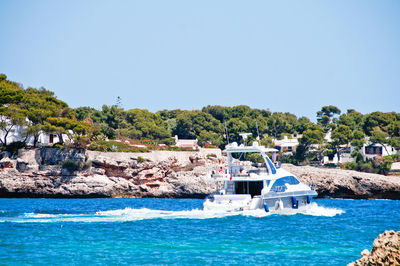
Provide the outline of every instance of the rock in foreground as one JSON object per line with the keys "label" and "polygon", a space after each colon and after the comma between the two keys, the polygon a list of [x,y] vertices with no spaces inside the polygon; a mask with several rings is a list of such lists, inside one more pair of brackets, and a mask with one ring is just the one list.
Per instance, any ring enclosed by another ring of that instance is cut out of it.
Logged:
{"label": "rock in foreground", "polygon": [[375,240],[372,247],[371,252],[367,250],[362,251],[361,254],[362,258],[347,265],[353,266],[370,265],[400,265],[400,231],[396,232],[392,231],[386,231],[379,235]]}

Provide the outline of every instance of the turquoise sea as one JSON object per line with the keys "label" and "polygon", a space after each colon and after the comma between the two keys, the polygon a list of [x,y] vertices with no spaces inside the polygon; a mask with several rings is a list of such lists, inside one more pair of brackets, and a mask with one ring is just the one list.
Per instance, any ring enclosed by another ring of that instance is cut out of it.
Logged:
{"label": "turquoise sea", "polygon": [[371,248],[374,239],[385,230],[400,230],[400,201],[378,200],[361,200],[317,199],[309,208],[295,212],[268,215],[263,211],[257,211],[241,213],[217,213],[201,211],[202,200],[194,199],[0,199],[0,265],[43,264],[51,265],[136,264],[238,264],[297,265],[344,265],[359,258],[362,250]]}

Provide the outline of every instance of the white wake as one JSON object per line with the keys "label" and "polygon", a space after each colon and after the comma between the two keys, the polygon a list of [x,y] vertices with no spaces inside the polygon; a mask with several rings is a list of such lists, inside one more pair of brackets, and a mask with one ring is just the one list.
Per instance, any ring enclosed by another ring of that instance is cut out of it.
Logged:
{"label": "white wake", "polygon": [[262,217],[266,217],[272,215],[293,215],[300,214],[314,216],[331,217],[345,213],[344,211],[339,209],[319,206],[315,203],[296,209],[285,209],[267,213],[263,209],[229,212],[222,210],[201,210],[197,209],[180,211],[172,211],[148,209],[147,208],[135,209],[129,208],[105,211],[99,211],[93,214],[62,214],[26,213],[21,217],[8,217],[4,219],[0,219],[0,222],[5,222],[28,223],[32,222],[37,223],[62,222],[123,222],[156,219],[211,219],[222,218],[231,216]]}

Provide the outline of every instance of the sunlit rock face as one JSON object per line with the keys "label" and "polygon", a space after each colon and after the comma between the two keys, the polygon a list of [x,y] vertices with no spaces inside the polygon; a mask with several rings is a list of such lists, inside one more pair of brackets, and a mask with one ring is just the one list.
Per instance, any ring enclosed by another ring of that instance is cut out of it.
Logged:
{"label": "sunlit rock face", "polygon": [[[213,169],[227,166],[226,161],[221,155],[220,150],[216,151],[209,150],[201,152],[156,151],[145,153],[100,152],[79,150],[62,150],[46,148],[33,150],[22,150],[16,160],[5,157],[0,161],[0,197],[197,197],[201,198],[215,191],[217,187],[214,182],[207,180],[206,175]],[[294,174],[304,183],[318,183],[317,190],[319,197],[329,196],[333,197],[363,199],[375,198],[390,199],[400,199],[400,178],[340,169],[329,169],[306,166],[296,166],[284,163],[283,168]]]}
{"label": "sunlit rock face", "polygon": [[348,265],[352,266],[371,265],[400,265],[400,231],[397,232],[393,231],[386,231],[381,234],[374,240],[373,245],[371,251],[363,250],[361,253],[362,258]]}
{"label": "sunlit rock face", "polygon": [[[0,195],[4,197],[108,197],[203,197],[215,191],[216,187],[214,183],[206,179],[206,175],[215,167],[227,165],[225,161],[220,155],[208,157],[204,154],[193,152],[160,152],[140,154],[132,153],[119,153],[91,152],[79,150],[60,150],[48,149],[42,149],[25,151],[21,152],[17,160],[4,158],[4,166],[0,171]],[[65,161],[69,161],[66,167]]]}

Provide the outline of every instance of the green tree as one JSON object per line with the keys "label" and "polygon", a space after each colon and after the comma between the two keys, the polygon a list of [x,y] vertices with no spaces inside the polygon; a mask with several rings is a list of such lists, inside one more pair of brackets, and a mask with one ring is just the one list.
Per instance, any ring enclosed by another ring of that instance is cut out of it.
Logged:
{"label": "green tree", "polygon": [[304,117],[300,117],[297,122],[296,131],[297,133],[302,134],[303,132],[311,127],[313,123],[308,118],[303,116]]}
{"label": "green tree", "polygon": [[236,142],[240,143],[241,141],[240,133],[245,133],[249,132],[249,129],[247,124],[240,119],[238,118],[231,118],[226,124],[227,126],[229,137],[230,142]]}
{"label": "green tree", "polygon": [[7,146],[7,138],[12,129],[16,127],[17,126],[22,126],[26,124],[26,120],[24,112],[18,107],[14,105],[9,105],[11,106],[1,106],[0,109],[0,130],[4,131],[4,135],[2,139],[0,137],[0,141],[3,146]]}
{"label": "green tree", "polygon": [[356,150],[360,150],[363,146],[365,143],[365,135],[363,131],[359,130],[354,130],[353,133],[353,137],[351,143],[352,146],[356,147]]}
{"label": "green tree", "polygon": [[51,117],[46,120],[44,128],[45,132],[52,134],[58,134],[59,144],[64,144],[63,134],[66,134],[72,141],[75,137],[77,139],[81,139],[82,137],[86,137],[90,138],[96,134],[99,131],[88,123],[82,122],[68,118],[62,117]]}
{"label": "green tree", "polygon": [[273,113],[272,115],[267,118],[267,125],[266,132],[267,134],[276,138],[281,138],[282,133],[287,133],[291,134],[295,133],[295,132],[297,125],[297,119],[295,115],[288,113]]}
{"label": "green tree", "polygon": [[338,156],[338,160],[340,160],[340,145],[348,145],[352,139],[353,137],[353,133],[349,126],[344,125],[340,125],[332,131],[332,133],[331,137],[333,141],[332,140],[332,145],[333,145],[335,150],[336,150]]}
{"label": "green tree", "polygon": [[222,145],[224,141],[221,134],[216,133],[214,132],[210,132],[203,130],[202,130],[199,135],[198,138],[198,143],[200,146],[204,146],[207,143],[211,144],[218,147]]}
{"label": "green tree", "polygon": [[353,109],[349,109],[348,111],[347,109],[347,113],[341,115],[338,120],[338,124],[340,124],[345,125],[349,127],[353,130],[358,130],[362,129],[362,127],[364,120],[364,115],[358,112]]}
{"label": "green tree", "polygon": [[26,136],[33,136],[33,141],[34,147],[36,147],[40,134],[42,133],[44,128],[44,124],[47,119],[51,117],[57,117],[62,115],[69,116],[72,110],[68,108],[68,106],[64,101],[59,100],[55,97],[53,92],[49,91],[44,88],[36,89],[32,88],[28,88],[25,92],[20,104],[21,108],[23,108],[27,117],[29,121],[28,127],[26,131]]}
{"label": "green tree", "polygon": [[225,121],[229,120],[231,118],[230,109],[232,108],[216,105],[212,106],[208,105],[208,106],[202,108],[202,111],[211,115],[222,123]]}
{"label": "green tree", "polygon": [[223,127],[221,123],[211,115],[207,113],[200,111],[185,111],[179,115],[176,119],[176,127],[174,133],[172,134],[177,135],[181,138],[185,139],[194,139],[199,136],[200,132],[204,130],[209,132],[213,132],[222,135],[223,131]]}
{"label": "green tree", "polygon": [[317,119],[318,123],[322,125],[325,128],[329,127],[328,126],[331,122],[335,123],[336,121],[335,115],[340,115],[341,112],[339,108],[335,106],[331,105],[327,106],[323,106],[321,110],[317,112]]}
{"label": "green tree", "polygon": [[366,135],[371,136],[376,127],[379,127],[381,131],[388,133],[391,125],[393,121],[396,121],[396,117],[397,118],[395,113],[391,113],[373,112],[374,113],[367,114],[365,117],[365,121],[363,125],[363,128]]}
{"label": "green tree", "polygon": [[[303,161],[306,159],[306,155],[309,151],[311,146],[315,144],[323,144],[324,140],[324,132],[320,130],[316,129],[315,130],[311,129],[308,129],[303,132],[303,136],[299,139],[299,145],[296,150],[295,157],[298,162]],[[322,150],[317,148],[316,152],[318,155],[318,160],[320,160],[321,155],[323,151]]]}
{"label": "green tree", "polygon": [[157,114],[152,113],[146,110],[140,109],[132,109],[122,113],[123,122],[121,122],[121,130],[126,129],[120,133],[128,134],[127,137],[131,137],[139,139],[142,138],[161,140],[171,137],[171,133],[168,129],[167,123],[161,119],[161,117]]}

